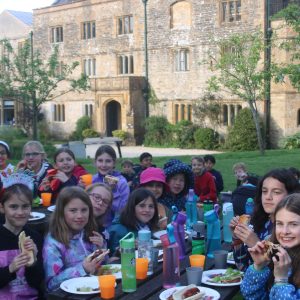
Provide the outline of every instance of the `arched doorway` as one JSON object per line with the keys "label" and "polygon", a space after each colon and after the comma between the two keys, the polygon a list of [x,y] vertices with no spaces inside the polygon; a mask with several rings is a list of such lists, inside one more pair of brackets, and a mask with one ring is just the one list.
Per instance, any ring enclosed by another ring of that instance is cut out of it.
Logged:
{"label": "arched doorway", "polygon": [[119,129],[121,129],[121,107],[119,103],[117,101],[113,100],[106,104],[106,132],[107,136],[112,136],[112,131]]}

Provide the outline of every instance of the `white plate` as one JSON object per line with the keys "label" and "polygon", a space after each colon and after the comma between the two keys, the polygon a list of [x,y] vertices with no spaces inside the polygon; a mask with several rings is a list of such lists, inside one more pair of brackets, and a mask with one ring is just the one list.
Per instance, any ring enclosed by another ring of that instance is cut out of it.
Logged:
{"label": "white plate", "polygon": [[[110,274],[113,275],[117,278],[115,279],[120,279],[122,278],[121,265],[122,264],[108,264],[104,266],[108,266],[114,268],[118,268],[119,270],[120,271]],[[97,275],[99,274],[95,275],[95,276],[99,276]]]}
{"label": "white plate", "polygon": [[30,215],[30,217],[28,221],[34,221],[39,220],[45,218],[45,214],[43,213],[35,212],[31,212]]}
{"label": "white plate", "polygon": [[[180,290],[186,287],[184,286],[179,286],[181,287],[176,287],[168,289],[164,291],[159,295],[159,299],[162,300],[167,300],[168,297],[172,295],[175,291]],[[216,291],[210,288],[202,287],[203,286],[199,287],[199,286],[197,287],[201,290],[200,291],[205,292],[206,297],[207,296],[213,297],[212,300],[216,300],[220,298],[220,294]]]}
{"label": "white plate", "polygon": [[233,256],[233,252],[229,252],[227,258],[227,263],[230,264],[235,265],[235,262]]}
{"label": "white plate", "polygon": [[[85,295],[86,294],[99,294],[99,288],[98,277],[94,276],[92,277],[83,277],[73,278],[65,281],[60,284],[60,288],[65,291],[69,293]],[[77,288],[81,288],[83,287],[89,287],[96,290],[87,292],[83,292],[77,291]]]}
{"label": "white plate", "polygon": [[242,278],[239,282],[231,283],[219,283],[211,282],[211,277],[209,276],[216,274],[224,274],[226,271],[226,269],[214,269],[212,270],[204,271],[202,277],[202,283],[205,284],[213,286],[227,287],[230,286],[237,286],[241,284],[242,280]]}
{"label": "white plate", "polygon": [[[160,235],[161,236],[165,234],[167,234],[167,231],[166,230],[162,230],[160,231],[154,232],[153,235],[156,239],[160,239]],[[185,239],[189,238],[188,237],[188,231],[185,231]]]}
{"label": "white plate", "polygon": [[[161,248],[158,252],[158,257],[163,255],[163,251]],[[135,257],[138,258],[138,250],[135,250]],[[163,258],[161,258],[157,260],[159,261],[157,262],[163,262]]]}
{"label": "white plate", "polygon": [[154,247],[158,247],[162,246],[162,244],[160,240],[153,240],[153,245]]}
{"label": "white plate", "polygon": [[54,212],[54,211],[56,207],[56,205],[51,205],[53,206],[50,206],[46,209],[49,211]]}

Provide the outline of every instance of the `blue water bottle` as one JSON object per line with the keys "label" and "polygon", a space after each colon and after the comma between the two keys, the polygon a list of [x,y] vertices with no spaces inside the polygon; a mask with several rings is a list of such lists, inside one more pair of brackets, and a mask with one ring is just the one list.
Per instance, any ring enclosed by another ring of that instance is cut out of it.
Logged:
{"label": "blue water bottle", "polygon": [[234,216],[232,203],[228,202],[227,202],[223,204],[223,211],[222,209],[223,217],[223,236],[224,242],[231,243],[232,241],[232,234],[229,225],[231,221]]}
{"label": "blue water bottle", "polygon": [[216,250],[220,250],[221,248],[221,236],[220,221],[218,217],[218,211],[219,207],[218,204],[215,204],[214,209],[209,211],[205,213],[205,217],[207,222],[207,243],[206,247],[207,255],[209,258],[213,258],[213,252]]}
{"label": "blue water bottle", "polygon": [[248,198],[245,205],[245,214],[252,216],[254,209],[254,205],[253,198]]}
{"label": "blue water bottle", "polygon": [[194,190],[193,189],[189,189],[189,191],[187,199],[185,206],[186,210],[186,214],[187,218],[186,224],[187,230],[190,230],[192,228],[193,224],[197,223],[197,208]]}

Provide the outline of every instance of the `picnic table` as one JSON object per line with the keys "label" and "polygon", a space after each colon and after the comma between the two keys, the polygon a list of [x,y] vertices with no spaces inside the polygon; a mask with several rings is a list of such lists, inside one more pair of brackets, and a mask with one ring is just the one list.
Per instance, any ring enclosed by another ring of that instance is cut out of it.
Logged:
{"label": "picnic table", "polygon": [[[114,299],[119,300],[155,300],[159,299],[160,293],[164,291],[162,284],[162,275],[163,265],[164,264],[160,263],[152,275],[148,276],[146,280],[137,280],[137,291],[130,293],[126,293],[122,291],[122,285],[120,280],[117,280],[117,285]],[[89,300],[94,300],[101,299],[100,294],[88,295],[81,295],[71,294],[64,291],[60,289],[52,292],[48,295],[48,300],[61,299]],[[231,300],[239,291],[239,286],[221,287],[202,285],[213,289],[219,292],[221,300]],[[187,254],[185,258],[180,262],[180,285],[187,285],[186,269],[189,265],[189,256],[191,253],[191,247],[189,243],[187,243]],[[214,265],[214,260],[207,257],[205,265],[205,270],[213,269]],[[230,244],[223,243],[222,248],[227,250],[230,249]]]}

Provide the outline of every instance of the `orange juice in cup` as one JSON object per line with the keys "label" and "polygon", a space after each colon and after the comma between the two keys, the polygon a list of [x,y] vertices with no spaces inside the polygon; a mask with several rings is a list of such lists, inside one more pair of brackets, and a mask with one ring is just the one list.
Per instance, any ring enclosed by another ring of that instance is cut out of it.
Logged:
{"label": "orange juice in cup", "polygon": [[147,277],[148,265],[148,259],[146,258],[136,258],[136,278],[139,279],[145,279]]}
{"label": "orange juice in cup", "polygon": [[46,207],[51,205],[51,203],[52,193],[41,193],[42,202],[43,206],[47,206]]}
{"label": "orange juice in cup", "polygon": [[93,176],[92,174],[87,174],[80,176],[80,177],[82,181],[86,187],[92,184]]}
{"label": "orange juice in cup", "polygon": [[112,275],[101,275],[103,276],[98,276],[99,287],[102,299],[111,299],[115,297],[115,287],[116,277]]}
{"label": "orange juice in cup", "polygon": [[194,255],[190,255],[189,258],[191,267],[199,267],[204,268],[205,260],[205,255],[201,255],[195,254]]}

